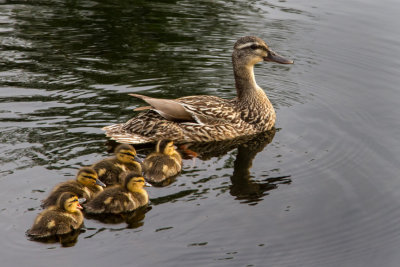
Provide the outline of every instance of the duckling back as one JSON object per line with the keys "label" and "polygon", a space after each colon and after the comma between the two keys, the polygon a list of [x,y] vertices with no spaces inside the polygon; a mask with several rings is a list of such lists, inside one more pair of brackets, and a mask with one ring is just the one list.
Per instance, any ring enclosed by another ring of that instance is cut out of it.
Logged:
{"label": "duckling back", "polygon": [[123,179],[127,173],[133,171],[141,173],[141,167],[140,163],[136,162],[130,163],[123,163],[119,161],[116,157],[112,157],[107,159],[102,160],[92,165],[92,168],[96,171],[98,175],[100,180],[108,186],[119,184],[123,184]]}
{"label": "duckling back", "polygon": [[84,205],[85,212],[89,214],[107,214],[105,213],[117,214],[132,211],[148,203],[148,197],[147,193],[145,194],[134,192],[129,191],[121,185],[116,185],[106,188],[105,190],[94,197],[94,198]]}
{"label": "duckling back", "polygon": [[97,173],[92,168],[88,167],[82,167],[78,172],[76,176],[76,180],[71,180],[61,183],[54,187],[51,193],[46,199],[42,201],[42,207],[46,208],[51,205],[55,205],[58,198],[62,193],[67,192],[72,192],[80,198],[90,199],[95,194],[103,190],[101,186],[105,186],[98,178]]}
{"label": "duckling back", "polygon": [[45,210],[37,216],[31,229],[26,233],[30,236],[34,238],[44,238],[49,237],[55,235],[61,235],[70,233],[71,231],[79,229],[83,224],[83,216],[81,211],[78,211],[73,214],[70,214],[63,211],[55,206],[50,206]]}
{"label": "duckling back", "polygon": [[143,163],[143,171],[147,181],[154,183],[159,183],[163,181],[168,178],[172,177],[176,175],[181,171],[182,159],[178,153],[171,155],[166,155],[158,152],[154,152],[145,159]]}
{"label": "duckling back", "polygon": [[81,184],[75,180],[70,180],[66,181],[59,184],[54,187],[50,194],[46,199],[42,200],[42,204],[40,205],[44,208],[48,207],[56,204],[58,198],[62,193],[67,192],[71,192],[75,194],[80,198],[84,198],[88,200],[92,198],[95,194],[101,191],[102,191],[102,187],[98,186],[85,186]]}

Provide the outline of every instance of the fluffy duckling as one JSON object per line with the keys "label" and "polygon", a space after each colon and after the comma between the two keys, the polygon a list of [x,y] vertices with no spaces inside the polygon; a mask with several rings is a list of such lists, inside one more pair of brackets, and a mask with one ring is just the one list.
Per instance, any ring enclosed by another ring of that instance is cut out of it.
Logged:
{"label": "fluffy duckling", "polygon": [[161,183],[166,179],[173,176],[177,175],[181,171],[182,161],[181,155],[176,151],[174,145],[173,141],[169,140],[159,140],[156,146],[156,151],[148,155],[143,162],[144,175],[149,182],[154,183]]}
{"label": "fluffy duckling", "polygon": [[134,172],[130,172],[125,178],[124,185],[116,185],[112,187],[107,188],[102,192],[97,195],[84,206],[85,210],[88,214],[118,214],[126,212],[130,212],[140,207],[144,206],[148,203],[149,199],[147,192],[143,187],[146,186],[152,186],[146,182],[142,176]]}
{"label": "fluffy duckling", "polygon": [[80,198],[84,198],[88,200],[92,198],[96,193],[101,192],[106,185],[99,180],[97,174],[95,170],[89,167],[82,167],[78,172],[76,176],[76,180],[70,180],[59,184],[55,186],[50,194],[47,198],[42,201],[42,207],[45,208],[56,204],[58,198],[62,193],[67,192],[71,192],[76,194]]}
{"label": "fluffy duckling", "polygon": [[141,164],[142,160],[137,157],[136,149],[132,146],[127,144],[121,144],[116,147],[114,152],[115,156],[110,158],[104,159],[92,165],[92,168],[98,173],[99,179],[103,182],[108,186],[118,184],[122,184],[123,180],[127,173],[133,171],[138,173],[142,172]]}
{"label": "fluffy duckling", "polygon": [[77,195],[73,193],[69,192],[65,192],[60,194],[57,201],[57,204],[49,207],[39,214],[36,218],[34,222],[32,227],[27,231],[27,235],[33,238],[45,238],[50,237],[56,235],[62,235],[67,234],[82,227],[83,223],[83,215],[80,209],[82,209],[80,202],[85,201],[82,199],[78,199]]}

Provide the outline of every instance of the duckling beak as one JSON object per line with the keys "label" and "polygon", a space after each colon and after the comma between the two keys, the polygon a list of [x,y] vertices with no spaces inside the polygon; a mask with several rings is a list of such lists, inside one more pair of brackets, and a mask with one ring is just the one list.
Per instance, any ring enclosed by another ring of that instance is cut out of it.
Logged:
{"label": "duckling beak", "polygon": [[106,185],[98,179],[96,179],[96,184],[102,186],[102,187],[106,187]]}
{"label": "duckling beak", "polygon": [[278,63],[283,64],[292,64],[295,62],[292,60],[287,59],[282,56],[271,50],[269,50],[268,55],[268,56],[263,58],[265,62],[266,61],[269,61]]}
{"label": "duckling beak", "polygon": [[145,183],[145,187],[152,187],[152,185],[150,183],[146,182]]}
{"label": "duckling beak", "polygon": [[136,156],[134,156],[134,160],[142,164],[143,162],[143,160]]}
{"label": "duckling beak", "polygon": [[85,202],[86,202],[86,198],[79,198],[78,201],[77,208],[79,209],[83,209],[83,207],[79,204],[81,204]]}

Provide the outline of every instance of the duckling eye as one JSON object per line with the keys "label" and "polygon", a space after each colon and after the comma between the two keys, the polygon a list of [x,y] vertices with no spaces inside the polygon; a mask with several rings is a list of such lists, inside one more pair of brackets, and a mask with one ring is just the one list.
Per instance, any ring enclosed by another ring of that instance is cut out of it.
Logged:
{"label": "duckling eye", "polygon": [[259,46],[258,45],[254,44],[249,47],[253,50],[255,50],[259,48]]}

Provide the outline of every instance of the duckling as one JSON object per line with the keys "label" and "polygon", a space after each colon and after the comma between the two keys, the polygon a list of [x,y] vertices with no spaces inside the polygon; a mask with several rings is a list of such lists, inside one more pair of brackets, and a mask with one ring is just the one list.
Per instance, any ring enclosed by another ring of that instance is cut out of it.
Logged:
{"label": "duckling", "polygon": [[39,214],[36,218],[34,222],[32,227],[27,231],[27,235],[33,238],[37,238],[37,239],[50,237],[56,235],[62,235],[67,234],[82,227],[83,225],[83,215],[81,211],[82,207],[79,203],[85,201],[82,199],[78,199],[77,195],[73,193],[69,192],[65,192],[60,194],[55,205],[50,206]]}
{"label": "duckling", "polygon": [[45,208],[56,204],[58,197],[64,192],[72,192],[76,194],[80,198],[84,198],[88,200],[92,198],[96,193],[101,192],[106,185],[99,180],[97,174],[93,168],[87,167],[82,167],[78,172],[76,176],[76,180],[71,180],[61,183],[54,187],[52,191],[48,197],[42,201],[42,207]]}
{"label": "duckling", "polygon": [[125,178],[124,185],[117,185],[107,188],[102,192],[97,195],[87,203],[84,206],[86,213],[91,214],[120,214],[125,212],[129,212],[133,211],[138,208],[144,206],[148,203],[149,199],[147,191],[142,187],[147,186],[152,186],[146,182],[145,182],[144,178],[135,172],[130,172]]}
{"label": "duckling", "polygon": [[132,146],[127,144],[121,144],[116,147],[114,152],[115,156],[110,158],[104,159],[92,165],[92,168],[98,173],[99,179],[103,182],[108,186],[123,183],[123,178],[126,176],[127,172],[134,171],[138,173],[142,172],[141,164],[142,160],[137,157],[136,149]]}
{"label": "duckling", "polygon": [[169,140],[161,140],[157,142],[156,151],[148,155],[143,162],[144,175],[149,182],[154,183],[161,183],[166,179],[173,176],[177,175],[181,171],[182,161],[181,155],[175,149],[173,141]]}

